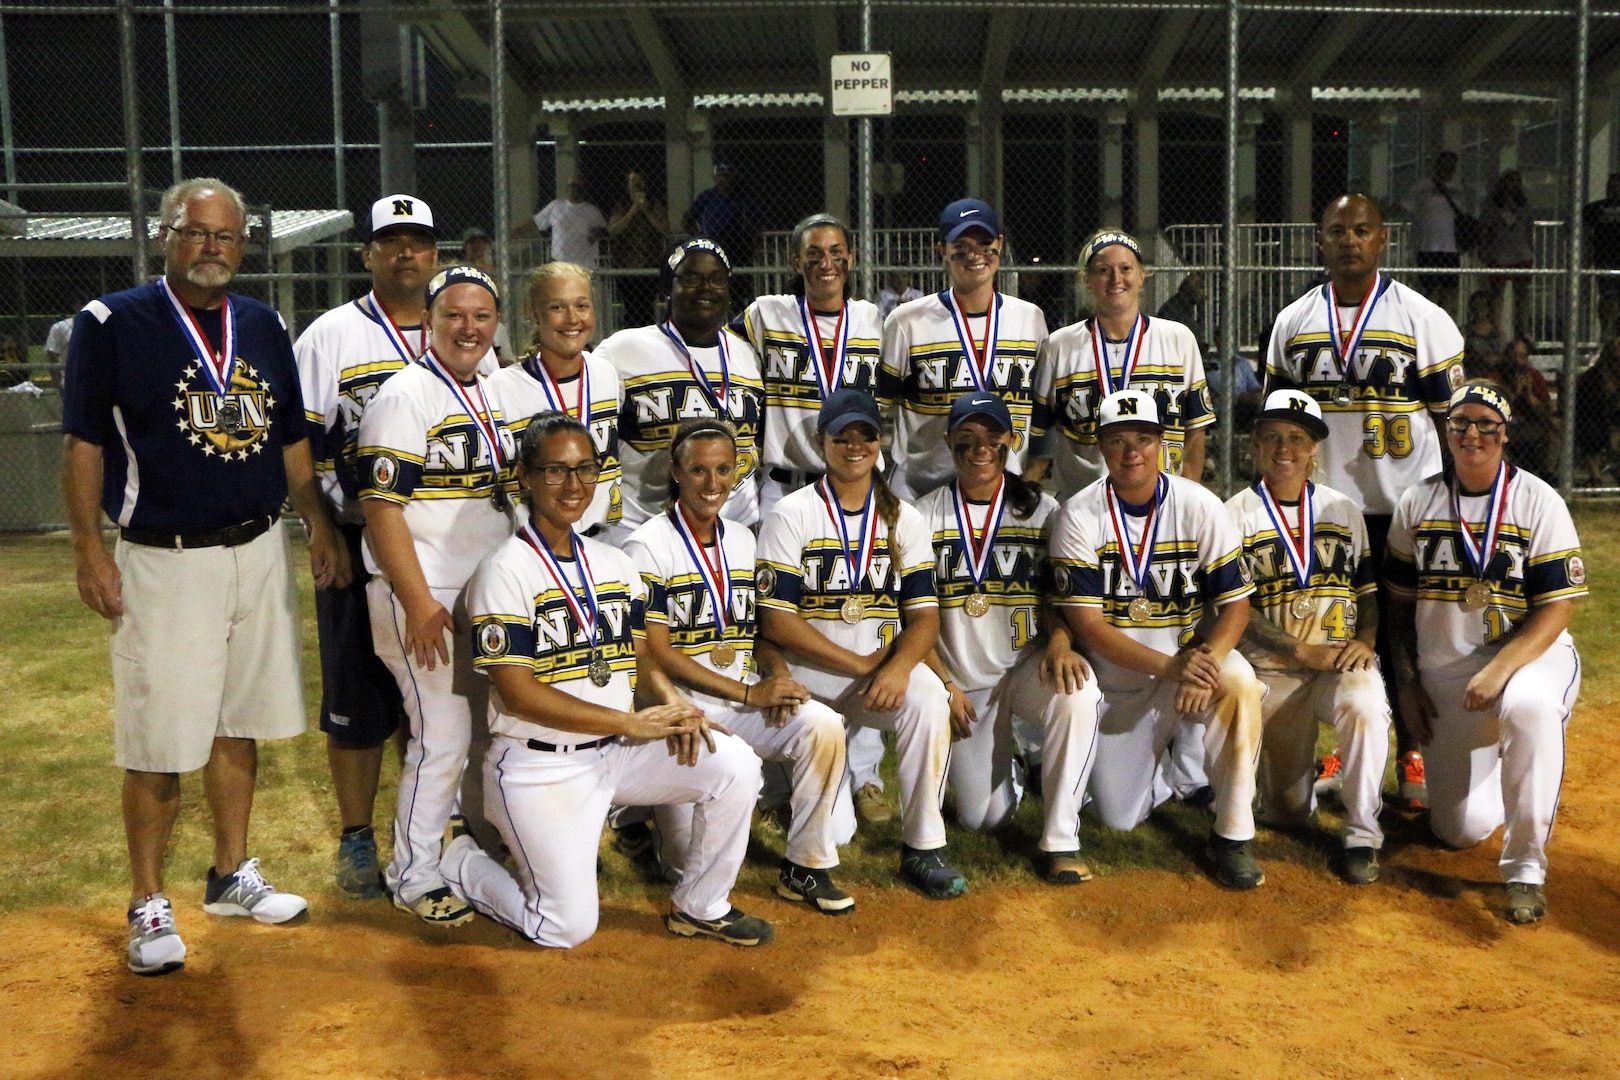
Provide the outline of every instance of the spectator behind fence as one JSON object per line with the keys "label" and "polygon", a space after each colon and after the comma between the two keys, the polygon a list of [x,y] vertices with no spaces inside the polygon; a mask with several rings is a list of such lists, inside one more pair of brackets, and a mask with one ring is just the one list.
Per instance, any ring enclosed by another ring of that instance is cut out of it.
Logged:
{"label": "spectator behind fence", "polygon": [[[724,161],[714,164],[714,185],[697,196],[684,214],[683,225],[686,232],[710,237],[718,242],[727,253],[734,268],[753,264],[765,213],[756,203],[737,192],[734,167]],[[730,278],[732,313],[740,313],[754,297],[753,283],[747,275],[733,273]]]}
{"label": "spectator behind fence", "polygon": [[1194,272],[1184,275],[1175,294],[1158,308],[1157,317],[1181,323],[1189,328],[1197,339],[1201,351],[1207,354],[1210,350],[1209,342],[1205,332],[1201,313],[1207,293],[1203,274]]}
{"label": "spectator behind fence", "polygon": [[1575,444],[1577,457],[1587,470],[1587,482],[1594,486],[1612,486],[1617,482],[1611,464],[1615,418],[1620,415],[1620,337],[1607,340],[1593,363],[1576,381]]}
{"label": "spectator behind fence", "polygon": [[566,197],[554,199],[539,210],[530,222],[514,227],[511,234],[514,239],[537,233],[549,234],[552,240],[551,257],[554,261],[571,262],[594,271],[600,262],[600,241],[608,232],[607,222],[599,208],[587,199],[583,180],[577,174],[569,180]]}
{"label": "spectator behind fence", "polygon": [[49,376],[51,386],[61,388],[62,374],[71,338],[71,334],[74,318],[70,316],[55,323],[48,330],[45,343],[45,349],[50,367]]}
{"label": "spectator behind fence", "polygon": [[1509,462],[1543,477],[1556,477],[1559,441],[1558,423],[1547,380],[1531,362],[1531,342],[1522,336],[1512,340],[1504,351],[1487,363],[1485,377],[1503,386],[1513,413],[1513,431],[1504,453]]}
{"label": "spectator behind fence", "polygon": [[[1533,217],[1523,185],[1521,174],[1516,170],[1509,170],[1501,174],[1480,210],[1480,256],[1483,264],[1497,270],[1530,268],[1535,263],[1531,241]],[[1515,335],[1531,333],[1530,304],[1531,277],[1521,274],[1493,273],[1489,279],[1493,296],[1499,303],[1511,286],[1511,304],[1507,309],[1510,317],[1504,320]]]}
{"label": "spectator behind fence", "polygon": [[[1585,238],[1591,266],[1600,269],[1620,269],[1620,173],[1611,173],[1608,179],[1605,198],[1587,204],[1583,211],[1583,223],[1586,234]],[[1604,276],[1597,279],[1601,333],[1606,340],[1620,332],[1620,276]]]}
{"label": "spectator behind fence", "polygon": [[665,206],[649,196],[645,178],[640,172],[630,171],[626,176],[626,195],[615,205],[607,229],[612,241],[610,253],[614,269],[644,271],[616,278],[615,283],[624,314],[624,327],[637,327],[652,324],[658,293],[657,268],[668,242],[669,225]]}
{"label": "spectator behind fence", "polygon": [[1470,378],[1482,377],[1488,360],[1506,350],[1508,342],[1498,323],[1496,301],[1489,290],[1481,289],[1473,292],[1469,297],[1468,318],[1464,326],[1464,351],[1463,358],[1465,373]]}
{"label": "spectator behind fence", "polygon": [[885,286],[879,291],[876,301],[881,316],[886,319],[891,312],[901,304],[920,298],[925,294],[913,284],[913,277],[911,273],[902,271],[894,271],[887,275]]}
{"label": "spectator behind fence", "polygon": [[492,250],[490,235],[481,228],[474,226],[465,230],[462,236],[462,255],[461,262],[465,265],[475,266],[486,273],[493,275],[497,272]]}
{"label": "spectator behind fence", "polygon": [[1458,157],[1454,151],[1444,151],[1437,156],[1431,177],[1412,191],[1403,202],[1412,215],[1413,233],[1411,243],[1417,266],[1448,269],[1452,272],[1429,273],[1418,276],[1418,287],[1426,297],[1449,312],[1454,308],[1458,284],[1456,269],[1460,264],[1460,252],[1468,246],[1466,233],[1477,226],[1477,221],[1465,213],[1458,203],[1458,191],[1453,183],[1457,171]]}

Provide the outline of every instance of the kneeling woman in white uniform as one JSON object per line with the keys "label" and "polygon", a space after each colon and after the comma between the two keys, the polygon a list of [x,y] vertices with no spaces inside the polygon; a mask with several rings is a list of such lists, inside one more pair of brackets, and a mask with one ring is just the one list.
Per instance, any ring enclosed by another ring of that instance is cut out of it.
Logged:
{"label": "kneeling woman in white uniform", "polygon": [[1437,474],[1404,492],[1390,527],[1385,568],[1393,600],[1390,624],[1395,634],[1397,707],[1409,729],[1424,745],[1432,830],[1443,842],[1460,848],[1479,844],[1506,822],[1498,872],[1507,884],[1505,914],[1512,923],[1533,923],[1546,915],[1547,845],[1556,816],[1565,758],[1565,732],[1581,682],[1581,661],[1568,631],[1574,599],[1588,594],[1580,543],[1567,506],[1548,483],[1501,460],[1511,418],[1511,407],[1493,383],[1466,383],[1452,394],[1446,424],[1455,475]]}
{"label": "kneeling woman in white uniform", "polygon": [[[688,692],[713,723],[745,740],[764,760],[788,763],[792,775],[791,819],[776,892],[784,898],[802,902],[827,915],[851,913],[855,900],[834,885],[827,871],[838,863],[832,813],[845,767],[845,734],[842,718],[792,678],[785,660],[771,644],[755,640],[755,540],[750,530],[719,518],[738,472],[735,429],[722,419],[696,418],[683,422],[671,442],[671,509],[640,526],[624,545],[646,585],[647,648],[665,675]],[[664,868],[682,874],[691,830],[691,806],[666,804],[656,810]],[[750,673],[750,656],[763,678]]]}
{"label": "kneeling woman in white uniform", "polygon": [[845,388],[828,396],[817,418],[817,443],[828,467],[824,478],[783,498],[763,521],[758,546],[757,588],[761,634],[788,654],[792,676],[854,726],[893,730],[897,735],[902,826],[901,877],[933,899],[963,895],[967,883],[943,856],[946,839],[941,802],[950,749],[949,697],[940,679],[922,663],[937,642],[939,622],[932,572],[933,552],[927,528],[916,508],[897,499],[876,472],[881,424],[877,403],[862,391]]}
{"label": "kneeling woman in white uniform", "polygon": [[1085,659],[1071,648],[1068,624],[1042,609],[1050,521],[1058,503],[1006,469],[1013,421],[1005,404],[995,393],[975,392],[957,397],[949,412],[946,437],[954,459],[956,479],[919,499],[918,508],[931,530],[942,624],[936,667],[950,693],[954,744],[948,777],[956,793],[957,820],[968,829],[997,828],[1012,818],[1021,798],[1021,780],[1014,767],[1013,717],[1040,723],[1043,730],[1042,785],[1046,822],[1040,844],[1047,880],[1059,884],[1077,884],[1093,876],[1079,853],[1079,811],[1095,747],[1100,692]]}
{"label": "kneeling woman in white uniform", "polygon": [[[573,416],[548,411],[533,418],[522,438],[517,476],[531,509],[523,529],[484,560],[469,583],[468,606],[477,653],[474,666],[491,679],[490,722],[492,740],[484,766],[487,817],[498,827],[516,863],[515,876],[479,849],[468,834],[456,835],[443,851],[441,870],[455,892],[479,911],[545,946],[573,947],[593,935],[599,918],[595,860],[610,803],[695,805],[688,869],[674,889],[667,928],[680,936],[709,936],[737,945],[759,945],[772,939],[772,926],[733,907],[728,899],[746,850],[751,813],[760,785],[760,761],[743,740],[712,730],[701,710],[679,699],[655,665],[644,659],[644,591],[635,567],[624,553],[573,531],[592,501],[601,466],[588,432]],[[653,704],[636,711],[636,697]]]}
{"label": "kneeling woman in white uniform", "polygon": [[1348,495],[1308,481],[1315,467],[1318,442],[1330,434],[1316,401],[1298,390],[1280,388],[1268,396],[1254,428],[1253,446],[1260,479],[1225,503],[1242,536],[1244,555],[1257,590],[1250,597],[1252,612],[1240,647],[1269,691],[1262,705],[1263,730],[1258,785],[1266,818],[1295,826],[1307,824],[1315,807],[1316,740],[1319,722],[1334,726],[1343,755],[1344,854],[1338,871],[1347,884],[1364,885],[1376,881],[1383,836],[1378,820],[1392,718],[1373,646],[1378,625],[1376,579],[1364,517]]}
{"label": "kneeling woman in white uniform", "polygon": [[1249,889],[1264,883],[1263,871],[1247,849],[1254,832],[1252,809],[1263,690],[1247,660],[1234,649],[1248,622],[1250,592],[1236,528],[1218,499],[1196,482],[1160,472],[1162,425],[1153,397],[1128,389],[1106,397],[1099,408],[1098,439],[1108,474],[1064,503],[1051,543],[1054,600],[1093,667],[1103,695],[1097,753],[1087,790],[1093,812],[1111,829],[1132,829],[1146,820],[1160,795],[1154,783],[1158,765],[1179,720],[1200,724],[1215,793],[1215,821],[1209,844],[1214,878],[1226,888]]}

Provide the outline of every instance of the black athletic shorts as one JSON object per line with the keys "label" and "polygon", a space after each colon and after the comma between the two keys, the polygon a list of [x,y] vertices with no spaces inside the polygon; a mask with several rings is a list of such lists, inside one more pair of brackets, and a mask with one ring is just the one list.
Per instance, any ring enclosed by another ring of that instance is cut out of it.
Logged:
{"label": "black athletic shorts", "polygon": [[360,746],[379,745],[391,737],[403,718],[402,699],[396,680],[375,653],[366,595],[367,580],[361,547],[362,526],[339,525],[350,552],[354,580],[345,588],[317,588],[315,594],[322,686],[320,729],[330,735]]}

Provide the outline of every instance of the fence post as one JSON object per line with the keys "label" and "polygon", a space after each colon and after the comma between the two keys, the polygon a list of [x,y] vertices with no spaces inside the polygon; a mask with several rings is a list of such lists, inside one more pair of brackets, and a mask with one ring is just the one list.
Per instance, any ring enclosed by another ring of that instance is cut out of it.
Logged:
{"label": "fence post", "polygon": [[503,321],[507,322],[509,333],[514,330],[510,324],[514,310],[521,311],[521,304],[515,304],[511,291],[512,272],[511,245],[507,241],[511,229],[508,193],[508,146],[507,142],[504,25],[504,0],[491,0],[491,29],[490,46],[491,112],[493,164],[493,231],[496,239],[497,274],[500,292],[504,299]]}
{"label": "fence post", "polygon": [[4,175],[6,186],[6,199],[14,204],[18,202],[19,194],[14,186],[17,182],[14,136],[12,118],[3,16],[0,16],[0,141],[3,141]]}
{"label": "fence post", "polygon": [[[875,234],[873,191],[873,121],[871,117],[862,117],[858,120],[859,162],[859,174],[860,252],[858,264],[860,275],[860,295],[870,300],[876,297],[874,274]],[[873,50],[872,0],[861,0],[861,47],[863,52],[869,53]]]}
{"label": "fence post", "polygon": [[169,139],[172,183],[178,183],[184,177],[182,164],[176,30],[174,0],[164,0],[164,16]]}
{"label": "fence post", "polygon": [[[1218,362],[1224,373],[1217,410],[1223,422],[1214,429],[1219,432],[1217,484],[1220,497],[1226,498],[1233,490],[1233,469],[1235,389],[1236,320],[1237,182],[1239,59],[1239,0],[1227,0],[1226,139],[1226,183],[1222,254],[1222,313]],[[1261,342],[1261,356],[1267,343]]]}
{"label": "fence post", "polygon": [[1571,158],[1571,182],[1568,236],[1568,279],[1566,288],[1565,337],[1560,396],[1562,432],[1558,467],[1558,486],[1566,501],[1573,491],[1576,386],[1582,289],[1582,219],[1586,190],[1588,67],[1590,20],[1590,0],[1577,0],[1576,57]]}
{"label": "fence post", "polygon": [[126,165],[131,215],[133,285],[141,285],[146,281],[148,262],[148,245],[138,106],[136,86],[133,0],[119,0],[120,68],[123,105]]}

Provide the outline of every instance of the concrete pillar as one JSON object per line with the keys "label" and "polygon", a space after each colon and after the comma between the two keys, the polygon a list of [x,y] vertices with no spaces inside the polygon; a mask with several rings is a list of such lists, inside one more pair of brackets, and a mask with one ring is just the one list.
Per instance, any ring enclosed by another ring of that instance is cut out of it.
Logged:
{"label": "concrete pillar", "polygon": [[709,115],[690,108],[686,113],[685,136],[690,154],[689,191],[684,205],[689,205],[696,194],[713,186],[713,172],[715,161],[713,146],[713,134]]}
{"label": "concrete pillar", "polygon": [[417,186],[414,149],[414,119],[412,103],[414,76],[411,64],[413,30],[396,22],[387,11],[379,9],[361,13],[361,71],[362,89],[367,99],[375,103],[378,111],[380,188],[382,193],[415,193]]}
{"label": "concrete pillar", "polygon": [[1306,222],[1313,220],[1312,191],[1313,118],[1307,105],[1296,104],[1285,120],[1286,139],[1285,158],[1288,180],[1287,221]]}
{"label": "concrete pillar", "polygon": [[530,218],[542,204],[538,187],[539,173],[535,141],[539,120],[538,112],[524,96],[509,90],[507,96],[507,130],[504,134],[507,146],[507,196],[509,219],[514,225]]}
{"label": "concrete pillar", "polygon": [[1113,107],[1106,112],[1100,129],[1102,166],[1099,206],[1099,225],[1104,228],[1123,226],[1124,132],[1128,117],[1124,107]]}
{"label": "concrete pillar", "polygon": [[382,193],[415,193],[417,185],[414,145],[414,115],[410,104],[398,99],[385,99],[377,102],[380,155],[380,184]]}
{"label": "concrete pillar", "polygon": [[1142,242],[1156,248],[1155,240],[1159,226],[1160,203],[1159,138],[1159,120],[1155,111],[1150,109],[1136,113],[1134,117],[1135,144],[1134,149],[1134,168],[1136,201],[1134,227],[1135,234]]}
{"label": "concrete pillar", "polygon": [[827,212],[846,222],[852,222],[850,172],[851,159],[850,138],[850,121],[842,118],[828,118],[824,123],[824,195],[822,206]]}
{"label": "concrete pillar", "polygon": [[1613,152],[1616,130],[1615,117],[1617,97],[1613,91],[1594,93],[1589,100],[1587,123],[1588,138],[1587,157],[1587,201],[1604,198],[1608,174],[1616,171],[1620,161]]}
{"label": "concrete pillar", "polygon": [[1249,108],[1243,110],[1240,119],[1236,160],[1237,188],[1237,216],[1239,224],[1252,223],[1256,220],[1256,150],[1257,132],[1263,121],[1263,117],[1257,109]]}
{"label": "concrete pillar", "polygon": [[1364,129],[1368,137],[1367,164],[1367,194],[1387,205],[1391,197],[1391,149],[1392,129],[1397,119],[1393,113],[1385,112],[1366,125]]}
{"label": "concrete pillar", "polygon": [[566,114],[554,114],[547,118],[548,129],[554,144],[554,190],[550,198],[564,198],[568,193],[568,181],[577,174],[579,163],[579,129],[575,118]]}
{"label": "concrete pillar", "polygon": [[965,164],[964,187],[967,197],[986,199],[985,168],[985,153],[982,106],[969,110],[964,131],[965,153]]}
{"label": "concrete pillar", "polygon": [[666,180],[665,202],[668,210],[672,232],[682,232],[681,219],[692,200],[694,193],[692,182],[692,156],[687,129],[689,107],[687,103],[666,98],[665,126]]}

